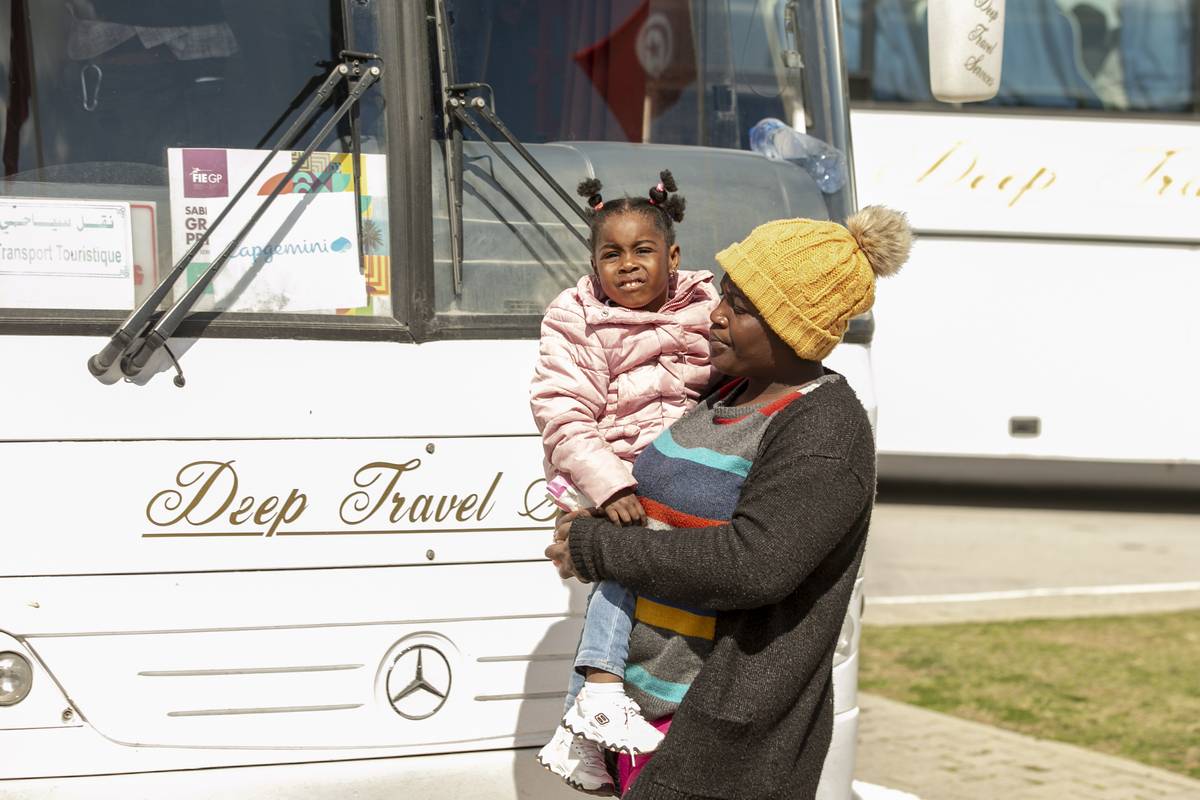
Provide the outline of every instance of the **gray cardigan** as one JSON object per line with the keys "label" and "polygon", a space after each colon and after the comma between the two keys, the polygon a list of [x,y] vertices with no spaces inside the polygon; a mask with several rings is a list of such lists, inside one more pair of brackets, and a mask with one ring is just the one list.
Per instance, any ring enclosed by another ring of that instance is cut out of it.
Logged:
{"label": "gray cardigan", "polygon": [[852,390],[843,379],[780,411],[766,430],[731,522],[707,528],[660,530],[616,526],[597,518],[579,518],[572,525],[568,542],[577,573],[587,582],[610,577],[636,592],[719,612],[713,651],[677,711],[667,738],[626,796],[632,800],[776,800],[814,797],[831,736],[833,716],[832,658],[864,549],[875,491],[875,451],[868,419]]}

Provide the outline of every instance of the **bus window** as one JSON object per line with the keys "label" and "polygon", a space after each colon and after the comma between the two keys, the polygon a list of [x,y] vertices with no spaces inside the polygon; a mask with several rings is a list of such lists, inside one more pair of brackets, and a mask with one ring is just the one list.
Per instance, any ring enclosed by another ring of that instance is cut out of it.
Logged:
{"label": "bus window", "polygon": [[[999,95],[984,105],[1168,113],[1196,113],[1200,108],[1198,93],[1197,26],[1195,4],[1182,0],[1010,0],[1006,3],[1005,51]],[[919,0],[846,0],[843,4],[847,64],[853,96],[856,100],[928,105],[942,110],[954,107],[935,102],[929,90],[926,3]]]}
{"label": "bus window", "polygon": [[[253,2],[157,3],[140,0],[68,0],[58,3],[0,0],[0,16],[15,23],[0,49],[0,95],[4,179],[0,189],[0,308],[127,310],[146,297],[190,241],[202,231],[303,106],[348,45],[341,4],[318,0],[257,0]],[[294,218],[287,233],[259,235],[271,218],[252,231],[196,311],[390,315],[387,200],[382,92],[366,95],[353,122],[360,144],[361,214],[356,213],[351,176],[352,123],[344,119],[334,137],[322,144],[273,212]],[[324,285],[293,277],[278,262],[293,255],[341,253],[345,275]],[[370,49],[374,29],[359,13],[356,49]],[[266,192],[250,190],[244,200],[243,221]],[[332,113],[336,103],[326,107],[308,127],[311,136]],[[337,209],[336,221],[316,221],[316,208]],[[278,168],[264,173],[265,181],[288,168],[286,151]],[[201,268],[197,263],[176,289],[177,296]],[[232,212],[224,236],[241,226]],[[190,182],[192,171],[207,185]]]}
{"label": "bus window", "polygon": [[[784,0],[690,1],[682,0],[446,0],[448,36],[458,82],[488,83],[498,116],[572,195],[579,179],[593,174],[605,182],[604,196],[642,195],[657,181],[658,171],[671,168],[688,203],[688,215],[678,230],[685,268],[714,269],[711,255],[785,208],[797,216],[829,217],[826,200],[801,168],[773,163],[749,151],[748,131],[763,117],[777,117],[805,129],[807,120],[794,34],[786,28]],[[528,318],[532,325],[554,296],[588,272],[589,253],[576,234],[588,235],[578,215],[562,207],[576,233],[555,218],[469,129],[464,129],[463,244],[461,276],[453,274],[443,139],[434,142],[435,307],[447,325],[480,315]],[[543,184],[546,195],[563,206]]]}

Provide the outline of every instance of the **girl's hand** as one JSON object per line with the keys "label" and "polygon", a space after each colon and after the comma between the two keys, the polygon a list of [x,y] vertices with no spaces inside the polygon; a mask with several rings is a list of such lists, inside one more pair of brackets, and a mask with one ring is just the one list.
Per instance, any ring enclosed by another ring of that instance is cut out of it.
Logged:
{"label": "girl's hand", "polygon": [[603,517],[604,513],[598,509],[594,508],[581,508],[568,512],[564,512],[559,514],[555,521],[555,526],[554,541],[559,542],[566,541],[571,524],[574,519],[582,516]]}
{"label": "girl's hand", "polygon": [[643,525],[647,522],[645,512],[640,502],[636,497],[632,488],[626,488],[614,495],[601,505],[601,509],[610,522],[616,525]]}
{"label": "girl's hand", "polygon": [[577,510],[565,513],[558,517],[555,524],[554,542],[566,542],[568,537],[571,524],[576,517],[588,515],[590,510],[586,509],[577,509]]}
{"label": "girl's hand", "polygon": [[560,511],[555,519],[556,531],[561,527],[565,525],[569,527],[570,522],[579,517],[584,516],[602,516],[601,512],[595,508],[576,508],[575,510],[569,511]]}

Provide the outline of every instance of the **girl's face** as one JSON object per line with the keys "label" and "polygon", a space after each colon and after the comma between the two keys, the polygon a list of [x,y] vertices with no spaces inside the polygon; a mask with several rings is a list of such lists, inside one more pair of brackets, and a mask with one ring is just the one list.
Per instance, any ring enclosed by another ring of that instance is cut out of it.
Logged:
{"label": "girl's face", "polygon": [[678,268],[680,249],[678,245],[667,245],[664,235],[646,213],[635,212],[617,213],[607,218],[596,232],[592,265],[606,296],[624,308],[658,311],[667,300],[671,276]]}
{"label": "girl's face", "polygon": [[728,277],[724,277],[721,284],[722,300],[709,317],[712,324],[709,335],[711,350],[711,364],[725,375],[773,380],[779,371],[779,367],[795,358],[793,352],[768,326],[751,303]]}

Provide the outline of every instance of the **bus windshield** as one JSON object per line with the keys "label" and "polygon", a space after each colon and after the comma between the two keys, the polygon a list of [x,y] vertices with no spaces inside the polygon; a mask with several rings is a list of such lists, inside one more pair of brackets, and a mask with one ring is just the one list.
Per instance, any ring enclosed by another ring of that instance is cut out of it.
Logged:
{"label": "bus windshield", "polygon": [[[0,315],[116,321],[143,302],[219,216],[346,49],[391,54],[379,84],[335,129],[208,285],[199,278],[346,94],[342,86],[292,146],[285,147],[175,285],[173,300],[200,284],[194,323],[257,333],[260,321],[292,332],[365,330],[369,324],[388,336],[532,335],[547,303],[589,271],[586,223],[500,138],[501,154],[445,113],[451,86],[471,83],[541,166],[570,194],[584,177],[600,177],[606,197],[644,195],[669,168],[690,205],[679,235],[685,269],[714,269],[713,255],[763,221],[779,216],[844,217],[854,202],[835,4],[764,0],[425,0],[421,14],[386,16],[386,3],[314,0],[221,0],[195,8],[137,0],[66,0],[58,4],[0,0],[0,16],[15,21],[7,53],[0,48],[0,110],[3,114],[3,204],[11,220],[74,220],[76,234],[63,247],[85,254],[102,244],[112,263],[79,265],[34,257],[62,243],[34,225],[12,228],[15,257],[0,269]],[[801,159],[772,160],[751,149],[751,129],[767,118],[842,155],[840,181],[818,184]],[[420,237],[405,235],[393,218],[431,207],[431,224]],[[429,194],[410,172],[414,147],[428,160]],[[83,217],[113,221],[113,228],[84,229]],[[423,106],[431,112],[398,132]],[[403,59],[395,48],[398,34],[407,37]],[[545,198],[523,183],[530,176]]]}
{"label": "bus windshield", "polygon": [[[58,218],[84,214],[113,220],[112,237],[78,231],[74,238],[31,236],[32,227],[12,230],[5,243],[22,255],[54,249],[54,260],[10,257],[0,269],[0,309],[128,310],[145,299],[196,234],[217,216],[247,173],[240,163],[256,165],[278,136],[288,129],[345,49],[378,49],[378,8],[316,0],[258,0],[251,2],[156,3],[145,0],[65,0],[60,3],[0,0],[0,17],[13,26],[0,43],[0,139],[3,143],[0,205],[9,219]],[[392,313],[385,280],[363,279],[356,246],[345,250],[338,286],[319,286],[309,276],[291,281],[267,274],[287,259],[277,259],[254,286],[234,293],[232,283],[262,262],[253,246],[271,239],[274,229],[253,239],[225,272],[231,283],[208,291],[196,310],[333,315],[337,310],[385,318]],[[349,152],[366,154],[360,171],[371,171],[362,225],[341,224],[327,237],[295,235],[277,245],[279,250],[326,247],[325,241],[363,239],[362,257],[388,256],[378,231],[386,229],[386,183],[380,175],[387,145],[381,92],[376,91],[338,124],[301,177],[335,169],[350,175]],[[71,252],[116,251],[118,265],[102,276],[100,266],[63,259],[58,246]],[[328,179],[334,202],[354,215],[352,186]],[[302,134],[313,135],[333,114],[336,101],[321,108]],[[291,165],[286,151],[263,177],[280,175]],[[198,169],[205,186],[185,184],[183,174]],[[305,269],[297,257],[288,268],[300,275]],[[190,271],[177,290],[194,281],[197,271]],[[286,216],[290,203],[275,204]]]}
{"label": "bus windshield", "polygon": [[[1200,66],[1195,5],[1184,2],[1147,2],[1143,0],[1009,0],[1004,24],[1005,58],[998,94],[985,107],[1188,114],[1200,112]],[[929,86],[928,4],[893,0],[843,0],[846,63],[855,100],[897,104],[920,104],[941,110],[953,110],[954,106],[936,104]]]}
{"label": "bus windshield", "polygon": [[[496,113],[568,192],[582,178],[595,175],[605,183],[605,196],[642,195],[657,181],[660,169],[671,169],[689,203],[688,218],[679,229],[685,267],[713,268],[712,255],[763,220],[781,214],[823,217],[838,213],[840,199],[823,194],[804,169],[751,152],[750,130],[763,119],[782,119],[799,133],[820,136],[839,148],[830,119],[839,110],[822,101],[829,93],[812,87],[840,85],[840,71],[819,51],[805,59],[803,33],[821,25],[815,4],[768,0],[619,0],[610,3],[597,0],[445,0],[443,36],[455,83],[487,83]],[[464,130],[462,263],[452,253],[451,202],[437,188],[454,182],[435,174],[435,221],[435,291],[437,311],[446,315],[537,315],[555,294],[588,270],[588,252],[578,239],[469,128]],[[435,143],[435,170],[442,170],[445,143]],[[566,215],[584,238],[587,230],[572,213]]]}
{"label": "bus windshield", "polygon": [[784,1],[692,2],[685,0],[575,0],[548,2],[521,0],[449,0],[454,52],[460,81],[487,81],[496,92],[498,110],[522,142],[605,141],[746,148],[748,129],[765,116],[792,119],[800,111],[799,70],[787,67],[783,51],[793,47],[784,26]]}

